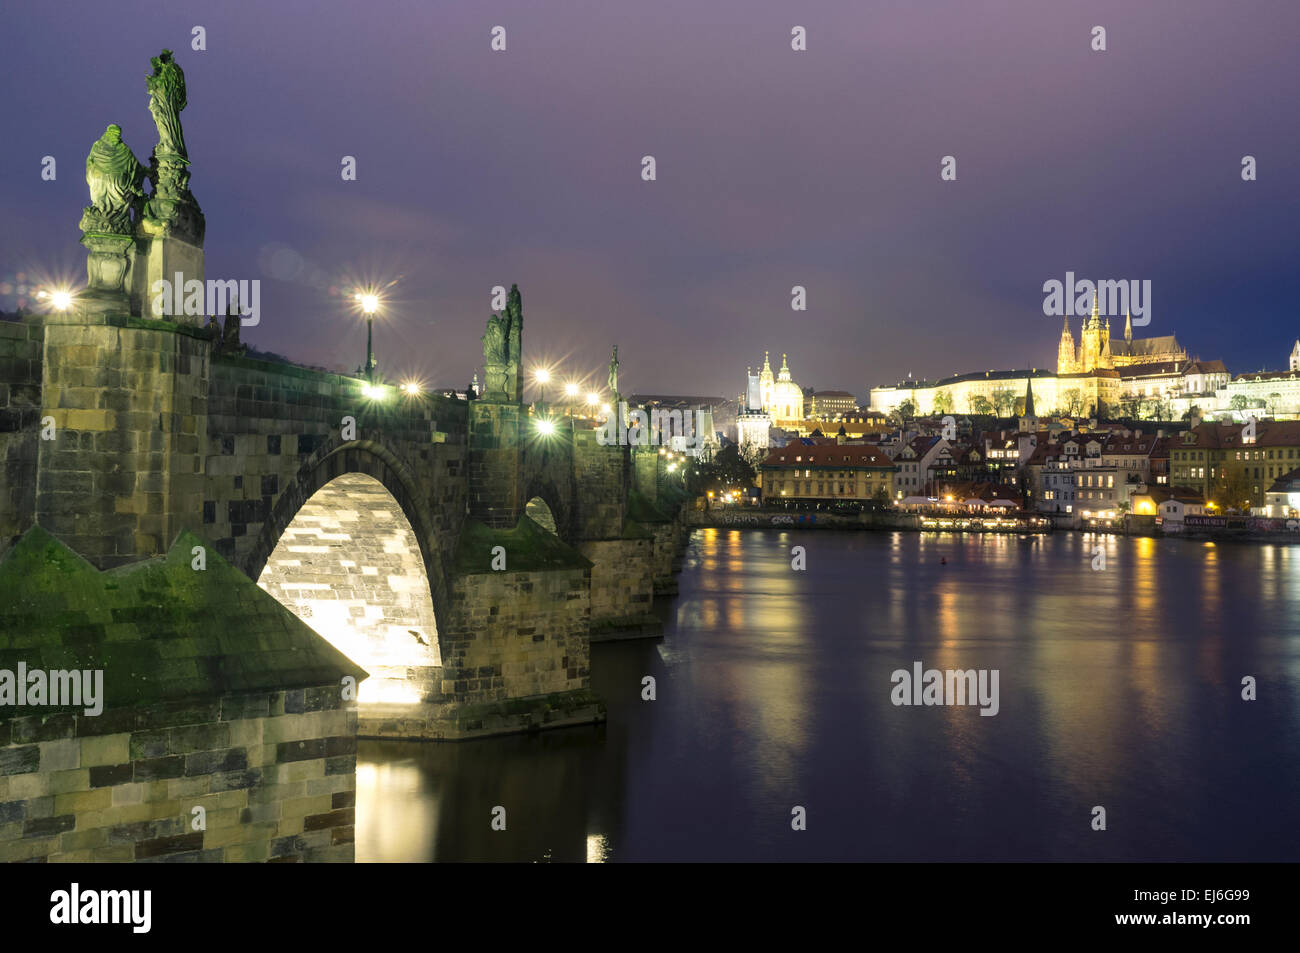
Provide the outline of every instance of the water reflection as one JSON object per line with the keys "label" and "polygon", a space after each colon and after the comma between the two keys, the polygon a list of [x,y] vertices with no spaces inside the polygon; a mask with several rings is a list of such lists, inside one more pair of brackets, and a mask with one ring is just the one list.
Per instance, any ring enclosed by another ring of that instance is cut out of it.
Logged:
{"label": "water reflection", "polygon": [[[715,530],[694,535],[674,602],[663,607],[665,640],[593,646],[593,686],[608,702],[607,726],[450,745],[362,743],[358,765],[357,860],[794,860],[798,859],[975,860],[1284,860],[1300,854],[1300,604],[1300,558],[1285,548],[1068,534],[1032,539],[986,536]],[[889,701],[890,673],[920,660],[927,668],[1000,670],[1000,714],[983,718],[974,707],[896,707]],[[1259,701],[1240,700],[1242,675],[1260,680]],[[1111,830],[1091,831],[1091,808],[1106,805]],[[792,545],[807,548],[807,571],[790,570]],[[641,701],[641,678],[657,678],[658,700]],[[809,812],[806,832],[789,828],[795,804]],[[507,808],[507,830],[490,829],[495,805]],[[1096,546],[1106,555],[1106,569],[1092,570]]]}

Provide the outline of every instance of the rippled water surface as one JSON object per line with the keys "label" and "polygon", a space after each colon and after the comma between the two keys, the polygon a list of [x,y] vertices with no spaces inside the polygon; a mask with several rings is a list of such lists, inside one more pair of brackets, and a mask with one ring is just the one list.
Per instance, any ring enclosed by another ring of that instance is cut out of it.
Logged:
{"label": "rippled water surface", "polygon": [[[692,537],[662,640],[595,645],[591,681],[610,706],[608,725],[456,744],[362,743],[358,760],[357,860],[1300,860],[1300,547],[1058,534],[1027,541],[1018,537],[700,529]],[[976,707],[904,707],[891,704],[891,673],[919,661],[928,669],[998,669],[1000,711],[983,718]],[[1258,701],[1241,701],[1243,676],[1258,680]],[[806,547],[807,571],[792,571],[790,549]],[[643,676],[657,679],[657,701],[641,701]],[[807,809],[807,831],[790,829],[794,806]],[[491,811],[506,807],[507,831],[491,830]],[[1106,831],[1092,830],[1092,808],[1106,808]],[[1106,553],[1106,569],[1091,569],[1098,544]]]}

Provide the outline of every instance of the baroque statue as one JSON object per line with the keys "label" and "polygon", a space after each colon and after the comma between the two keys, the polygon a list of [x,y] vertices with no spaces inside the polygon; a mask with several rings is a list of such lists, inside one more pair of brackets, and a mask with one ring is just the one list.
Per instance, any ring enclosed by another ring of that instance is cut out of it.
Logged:
{"label": "baroque statue", "polygon": [[187,105],[184,71],[174,60],[172,51],[164,49],[159,56],[150,58],[153,71],[146,79],[150,99],[149,108],[158,132],[158,142],[152,151],[149,174],[153,192],[144,209],[145,227],[153,234],[173,234],[201,247],[205,231],[205,220],[189,188],[189,161],[179,114]]}
{"label": "baroque statue", "polygon": [[121,127],[111,123],[102,135],[92,146],[86,161],[86,177],[92,204],[84,209],[81,228],[84,233],[104,233],[130,235],[132,228],[131,211],[137,208],[144,195],[142,188],[145,171],[121,137]]}
{"label": "baroque statue", "polygon": [[485,373],[484,397],[492,399],[519,400],[519,371],[521,359],[522,315],[522,299],[517,285],[512,285],[503,313],[490,315],[486,330],[482,338]]}
{"label": "baroque statue", "polygon": [[482,338],[484,362],[488,366],[505,364],[507,359],[508,339],[508,326],[505,319],[496,314],[491,314],[488,320],[486,331]]}
{"label": "baroque statue", "polygon": [[159,142],[155,150],[156,155],[170,154],[184,159],[188,158],[179,114],[187,106],[185,80],[183,70],[174,61],[172,51],[164,49],[159,56],[151,58],[152,73],[147,79],[147,86],[150,97],[149,108],[159,133]]}

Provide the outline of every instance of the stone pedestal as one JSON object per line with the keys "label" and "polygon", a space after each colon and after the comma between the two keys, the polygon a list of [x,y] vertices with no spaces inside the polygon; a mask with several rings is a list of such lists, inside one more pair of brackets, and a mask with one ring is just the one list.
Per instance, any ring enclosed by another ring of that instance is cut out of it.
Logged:
{"label": "stone pedestal", "polygon": [[42,412],[55,418],[56,437],[39,443],[36,500],[37,523],[102,570],[165,552],[182,528],[193,524],[203,505],[203,447],[206,442],[207,401],[210,343],[196,331],[130,326],[138,320],[121,313],[83,310],[51,317],[45,328],[42,368]]}
{"label": "stone pedestal", "polygon": [[[206,314],[175,313],[176,282],[180,281],[179,297],[183,304],[185,283],[194,280],[203,283],[205,279],[204,256],[202,245],[177,234],[167,225],[146,219],[140,225],[140,235],[136,241],[136,262],[131,289],[131,312],[147,318],[160,318],[195,327],[202,327],[206,322]],[[160,297],[153,287],[158,280],[165,280],[171,293]]]}
{"label": "stone pedestal", "polygon": [[135,241],[130,235],[98,233],[91,232],[83,235],[81,242],[88,250],[87,266],[88,286],[78,297],[84,309],[126,312],[129,307],[128,289],[131,283],[135,252]]}

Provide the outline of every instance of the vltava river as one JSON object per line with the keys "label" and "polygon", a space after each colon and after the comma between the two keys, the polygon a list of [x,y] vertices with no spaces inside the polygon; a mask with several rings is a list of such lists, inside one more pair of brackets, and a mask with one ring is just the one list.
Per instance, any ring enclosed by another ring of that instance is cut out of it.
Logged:
{"label": "vltava river", "polygon": [[[457,744],[360,743],[356,860],[606,860],[1300,860],[1300,547],[1061,534],[1025,541],[1015,536],[700,529],[691,539],[676,599],[665,607],[665,639],[593,646],[591,683],[609,705],[608,725]],[[891,672],[923,668],[998,670],[999,712],[985,717],[974,706],[894,706]],[[791,570],[791,546],[806,549],[807,570]],[[1256,678],[1258,701],[1241,700],[1244,676]],[[806,809],[807,830],[791,830],[793,807]],[[657,700],[641,700],[646,674],[657,680]],[[506,807],[506,831],[491,830],[495,806]],[[1092,830],[1094,806],[1106,808],[1106,831]],[[1094,570],[1096,545],[1104,548],[1105,569]]]}

